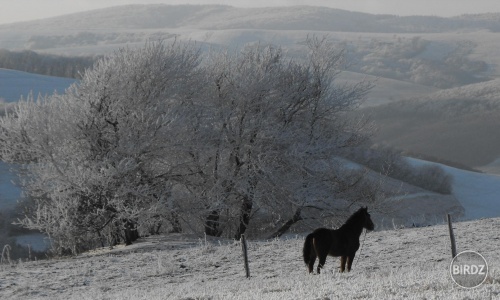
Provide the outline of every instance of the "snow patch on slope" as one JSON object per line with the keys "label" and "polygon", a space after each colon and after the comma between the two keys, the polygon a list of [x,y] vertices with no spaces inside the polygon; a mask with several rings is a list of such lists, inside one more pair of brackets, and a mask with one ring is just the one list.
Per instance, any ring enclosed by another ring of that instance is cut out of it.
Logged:
{"label": "snow patch on slope", "polygon": [[[500,176],[496,175],[472,172],[458,169],[441,164],[437,164],[444,169],[445,171],[453,176],[453,194],[465,209],[465,219],[469,220],[474,219],[500,217]],[[409,162],[414,165],[436,164],[429,162],[412,158],[408,158]]]}

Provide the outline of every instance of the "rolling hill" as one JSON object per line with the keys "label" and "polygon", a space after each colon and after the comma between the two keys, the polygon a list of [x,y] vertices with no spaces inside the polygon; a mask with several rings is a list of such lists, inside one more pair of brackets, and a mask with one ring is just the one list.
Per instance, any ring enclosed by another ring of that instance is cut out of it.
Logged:
{"label": "rolling hill", "polygon": [[273,7],[255,8],[242,8],[220,5],[149,5],[127,5],[89,11],[34,21],[3,25],[0,28],[35,30],[40,28],[51,29],[61,29],[60,24],[65,24],[65,28],[73,30],[86,30],[90,28],[127,29],[147,29],[188,27],[203,29],[234,29],[238,28],[255,29],[328,31],[422,33],[430,33],[475,28],[498,29],[499,14],[490,14],[489,17],[465,16],[454,18],[445,18],[430,16],[416,16],[402,17],[394,15],[375,15],[324,7],[306,6]]}
{"label": "rolling hill", "polygon": [[[434,92],[425,96],[364,109],[362,113],[369,114],[380,129],[373,138],[375,142],[389,144],[410,153],[418,153],[457,162],[470,166],[478,168],[491,164],[500,156],[500,140],[497,135],[500,127],[500,80],[496,80]],[[500,171],[492,167],[488,171],[497,173]]]}

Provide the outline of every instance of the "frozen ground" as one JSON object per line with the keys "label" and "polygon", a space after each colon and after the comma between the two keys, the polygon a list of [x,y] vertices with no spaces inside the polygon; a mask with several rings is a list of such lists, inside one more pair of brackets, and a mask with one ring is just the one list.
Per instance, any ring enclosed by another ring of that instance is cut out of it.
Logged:
{"label": "frozen ground", "polygon": [[352,273],[337,273],[338,259],[329,257],[322,275],[308,275],[301,256],[303,235],[280,240],[248,241],[251,279],[245,278],[240,242],[224,240],[220,241],[182,235],[174,235],[146,238],[129,247],[118,247],[113,250],[104,249],[70,258],[0,265],[0,299],[121,299],[354,299],[500,299],[500,240],[498,233],[500,218],[492,218],[454,224],[458,251],[471,250],[479,251],[489,263],[489,275],[484,284],[474,289],[465,289],[458,286],[452,281],[448,271],[451,260],[450,245],[447,226],[443,226],[370,232],[366,234],[359,258],[354,264]]}

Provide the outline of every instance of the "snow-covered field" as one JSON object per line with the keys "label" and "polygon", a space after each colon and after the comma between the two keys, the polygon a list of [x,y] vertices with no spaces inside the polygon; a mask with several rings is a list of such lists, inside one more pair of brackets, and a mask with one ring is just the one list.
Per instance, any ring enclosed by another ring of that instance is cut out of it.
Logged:
{"label": "snow-covered field", "polygon": [[451,259],[450,244],[447,225],[420,228],[367,232],[357,259],[354,263],[352,273],[337,273],[338,259],[329,257],[322,275],[308,275],[301,256],[303,236],[295,236],[280,240],[248,242],[251,279],[245,276],[240,242],[224,240],[220,241],[181,235],[174,235],[146,238],[129,247],[118,247],[113,250],[104,249],[70,258],[0,265],[0,299],[121,299],[365,299],[500,299],[500,240],[498,233],[500,218],[493,218],[454,224],[458,251],[471,250],[479,251],[489,263],[489,276],[479,288],[465,290],[454,283],[449,273]]}
{"label": "snow-covered field", "polygon": [[36,100],[38,95],[51,95],[56,91],[61,94],[73,83],[75,82],[75,79],[41,75],[18,71],[5,69],[0,69],[0,100],[7,102],[13,102],[18,101],[21,97],[26,98],[32,92]]}

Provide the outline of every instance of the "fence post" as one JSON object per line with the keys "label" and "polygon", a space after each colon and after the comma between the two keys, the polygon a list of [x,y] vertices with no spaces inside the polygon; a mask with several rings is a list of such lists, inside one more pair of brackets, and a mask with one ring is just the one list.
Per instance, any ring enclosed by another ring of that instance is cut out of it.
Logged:
{"label": "fence post", "polygon": [[450,237],[451,243],[452,258],[453,258],[457,255],[456,250],[455,238],[454,236],[453,229],[452,225],[451,218],[450,214],[447,214],[447,218],[449,230]]}
{"label": "fence post", "polygon": [[244,260],[244,264],[247,278],[250,278],[250,273],[248,261],[247,246],[247,245],[244,233],[241,236],[241,241],[242,249]]}

